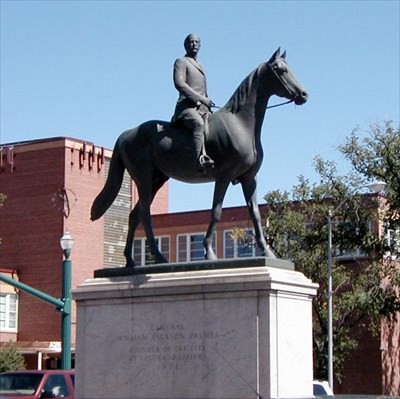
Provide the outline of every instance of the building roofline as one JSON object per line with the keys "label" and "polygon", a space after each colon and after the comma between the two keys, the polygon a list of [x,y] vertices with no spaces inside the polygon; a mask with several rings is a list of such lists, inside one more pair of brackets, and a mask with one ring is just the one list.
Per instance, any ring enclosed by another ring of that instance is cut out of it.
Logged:
{"label": "building roofline", "polygon": [[43,138],[39,139],[34,139],[22,141],[4,143],[0,143],[1,146],[18,146],[34,144],[38,144],[42,143],[49,142],[64,140],[72,140],[80,142],[84,142],[83,140],[71,138],[69,137],[60,136],[56,136],[56,137]]}
{"label": "building roofline", "polygon": [[5,150],[9,149],[17,153],[27,152],[31,151],[46,150],[52,148],[59,148],[64,147],[76,149],[84,148],[103,148],[106,156],[111,157],[112,151],[110,149],[97,145],[90,141],[63,136],[57,136],[59,137],[54,137],[21,141],[17,142],[5,143],[0,143],[0,150]]}
{"label": "building roofline", "polygon": [[[185,226],[201,224],[201,225],[206,224],[209,222],[211,215],[211,208],[189,211],[174,212],[151,215],[152,217],[154,228],[160,228],[169,227],[175,224],[181,226]],[[222,213],[220,223],[234,222],[240,219],[242,220],[244,212],[247,216],[247,208],[245,204],[241,206],[224,207]],[[265,212],[268,205],[264,203],[259,205],[261,212]],[[249,215],[247,217],[250,221],[251,219]],[[141,225],[138,230],[142,230]]]}
{"label": "building roofline", "polygon": [[[171,216],[173,215],[176,216],[188,214],[196,214],[206,212],[210,212],[211,214],[211,208],[207,208],[203,209],[197,210],[182,211],[157,214],[152,215],[152,217],[156,217]],[[223,212],[226,211],[243,210],[243,208],[247,209],[247,207],[244,203],[243,205],[233,206],[223,207]],[[265,203],[261,204],[259,204],[259,207],[265,207],[268,205]]]}
{"label": "building roofline", "polygon": [[[96,145],[92,142],[87,140],[79,139],[67,136],[57,136],[55,137],[44,138],[38,139],[34,139],[22,141],[4,143],[0,143],[0,147],[17,147],[31,145],[45,144],[46,143],[61,141],[72,141],[77,143],[91,145]],[[102,147],[98,145],[97,145],[97,147]]]}

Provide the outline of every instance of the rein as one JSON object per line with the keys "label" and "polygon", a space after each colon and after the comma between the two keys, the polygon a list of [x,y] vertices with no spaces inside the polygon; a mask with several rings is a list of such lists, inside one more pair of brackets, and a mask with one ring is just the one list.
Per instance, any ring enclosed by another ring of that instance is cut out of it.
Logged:
{"label": "rein", "polygon": [[281,103],[269,106],[266,107],[266,109],[274,108],[277,107],[288,104],[294,101],[295,100],[288,100],[288,101]]}
{"label": "rein", "polygon": [[[288,104],[293,102],[295,100],[288,100],[288,101],[273,105],[265,107],[267,108],[265,109],[269,109],[277,107]],[[212,105],[211,108],[221,109],[224,108],[216,105]]]}

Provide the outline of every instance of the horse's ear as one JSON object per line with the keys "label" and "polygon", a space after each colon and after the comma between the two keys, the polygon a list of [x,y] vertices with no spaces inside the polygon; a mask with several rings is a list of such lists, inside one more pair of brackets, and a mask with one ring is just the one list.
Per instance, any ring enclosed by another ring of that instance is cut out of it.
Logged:
{"label": "horse's ear", "polygon": [[285,50],[281,56],[281,58],[285,59],[286,57],[286,52]]}
{"label": "horse's ear", "polygon": [[276,60],[279,57],[280,53],[280,46],[274,53],[271,57],[269,61],[267,62],[271,63]]}

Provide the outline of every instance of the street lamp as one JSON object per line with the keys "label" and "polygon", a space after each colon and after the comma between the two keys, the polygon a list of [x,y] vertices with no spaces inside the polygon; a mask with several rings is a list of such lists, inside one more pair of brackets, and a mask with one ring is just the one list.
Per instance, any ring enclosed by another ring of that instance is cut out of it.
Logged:
{"label": "street lamp", "polygon": [[62,300],[64,304],[63,308],[61,310],[62,315],[61,332],[61,369],[71,369],[71,262],[69,259],[73,245],[74,239],[67,230],[60,240],[60,244],[64,254],[65,259],[63,260],[62,267]]}
{"label": "street lamp", "polygon": [[73,238],[67,231],[60,240],[60,244],[64,254],[65,260],[63,260],[62,271],[62,298],[58,299],[19,281],[9,277],[4,274],[0,273],[0,281],[4,282],[54,306],[57,310],[61,312],[62,317],[61,332],[61,343],[62,347],[61,354],[61,365],[62,369],[71,369],[71,262],[69,259],[73,245]]}
{"label": "street lamp", "polygon": [[[328,230],[328,382],[331,389],[333,390],[333,301],[332,278],[332,271],[333,267],[332,262],[332,219],[337,211],[342,207],[349,197],[348,195],[335,209],[329,209],[327,218]],[[378,193],[384,190],[387,184],[383,182],[376,182],[371,184],[356,187],[349,193],[351,194],[362,188],[368,188],[371,192]]]}

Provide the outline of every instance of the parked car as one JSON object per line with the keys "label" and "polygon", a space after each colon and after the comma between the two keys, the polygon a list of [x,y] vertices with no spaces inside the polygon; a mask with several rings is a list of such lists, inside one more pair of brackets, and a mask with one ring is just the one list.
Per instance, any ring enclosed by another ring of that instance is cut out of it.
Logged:
{"label": "parked car", "polygon": [[327,381],[322,381],[317,380],[313,381],[313,393],[315,397],[320,398],[334,399],[335,398],[333,393]]}
{"label": "parked car", "polygon": [[0,397],[6,399],[39,399],[54,398],[75,399],[74,390],[74,372],[71,370],[41,370],[39,371],[17,371],[0,373]]}

